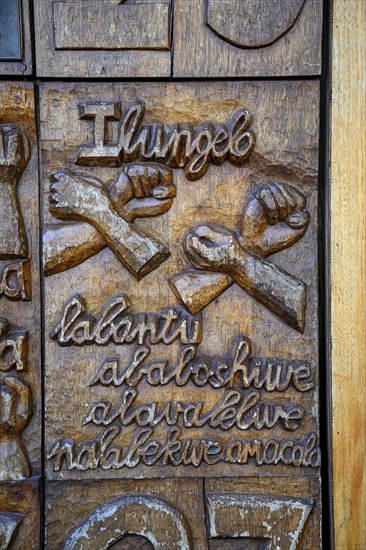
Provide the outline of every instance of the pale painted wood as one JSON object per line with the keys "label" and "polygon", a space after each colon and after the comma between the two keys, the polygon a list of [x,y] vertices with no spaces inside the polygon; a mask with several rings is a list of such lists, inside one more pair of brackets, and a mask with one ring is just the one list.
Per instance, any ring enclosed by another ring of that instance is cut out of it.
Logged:
{"label": "pale painted wood", "polygon": [[366,304],[365,281],[366,248],[365,227],[366,199],[366,138],[365,134],[366,112],[365,72],[366,66],[365,30],[366,26],[366,2],[358,0],[334,0],[333,39],[331,149],[331,311],[332,336],[333,464],[335,539],[336,550],[360,550],[366,547],[366,524],[365,520],[366,498],[366,415],[365,411],[366,391]]}

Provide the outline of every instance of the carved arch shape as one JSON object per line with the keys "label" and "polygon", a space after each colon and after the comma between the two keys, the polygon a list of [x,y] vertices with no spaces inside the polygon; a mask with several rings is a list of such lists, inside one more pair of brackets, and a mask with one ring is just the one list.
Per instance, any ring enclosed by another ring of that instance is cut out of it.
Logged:
{"label": "carved arch shape", "polygon": [[[132,494],[110,500],[97,507],[69,534],[64,543],[63,550],[107,550],[113,544],[127,535],[140,535],[150,541],[156,550],[192,550],[192,541],[189,526],[180,512],[169,503],[157,498],[144,495]],[[164,529],[160,529],[163,524]]]}
{"label": "carved arch shape", "polygon": [[24,515],[13,512],[0,512],[0,550],[5,550],[10,549],[16,537],[21,521],[22,522]]}
{"label": "carved arch shape", "polygon": [[257,0],[206,0],[206,24],[222,39],[238,47],[250,49],[266,47],[274,43],[288,32],[294,25],[299,17],[306,0],[273,0],[269,1]]}

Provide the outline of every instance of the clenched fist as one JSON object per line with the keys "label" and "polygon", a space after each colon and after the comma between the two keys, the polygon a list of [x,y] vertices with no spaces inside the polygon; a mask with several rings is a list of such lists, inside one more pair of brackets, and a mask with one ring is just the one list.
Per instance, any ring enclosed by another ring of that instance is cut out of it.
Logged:
{"label": "clenched fist", "polygon": [[117,178],[110,186],[108,190],[114,205],[118,211],[123,210],[129,221],[133,221],[137,218],[156,216],[164,214],[171,208],[176,192],[176,188],[172,181],[172,171],[162,166],[144,163],[142,164],[134,163],[136,164],[126,165]]}
{"label": "clenched fist", "polygon": [[260,186],[251,194],[247,203],[244,208],[239,230],[244,243],[244,246],[263,257],[266,257],[289,247],[298,241],[305,233],[311,218],[306,208],[306,200],[303,194],[292,186],[281,183],[269,183]]}
{"label": "clenched fist", "polygon": [[7,125],[0,125],[0,182],[7,182],[15,185],[18,181],[28,162],[30,154],[28,139],[19,127],[13,124]]}
{"label": "clenched fist", "polygon": [[192,263],[196,267],[202,269],[210,269],[214,271],[225,272],[230,272],[241,265],[243,252],[237,236],[235,232],[223,226],[216,224],[207,222],[194,227],[189,230],[186,235],[184,241],[184,248]]}

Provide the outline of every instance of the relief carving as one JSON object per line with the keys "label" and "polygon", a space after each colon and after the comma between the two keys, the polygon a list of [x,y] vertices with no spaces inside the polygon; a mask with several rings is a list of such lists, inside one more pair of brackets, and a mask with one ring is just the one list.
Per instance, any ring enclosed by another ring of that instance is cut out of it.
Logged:
{"label": "relief carving", "polygon": [[[78,150],[76,163],[80,165],[97,166],[119,166],[136,160],[161,163],[173,168],[183,168],[187,179],[193,181],[200,179],[206,172],[210,163],[221,165],[226,159],[236,166],[241,166],[250,156],[255,144],[255,135],[250,129],[252,118],[247,109],[238,109],[231,117],[227,124],[214,126],[208,122],[194,126],[188,123],[165,126],[161,124],[153,124],[142,126],[145,110],[144,104],[140,102],[133,104],[122,115],[121,102],[107,103],[79,104],[80,118],[93,121],[94,137],[92,145],[82,145]],[[119,121],[118,134],[116,142],[111,138],[110,121]]]}
{"label": "relief carving", "polygon": [[27,454],[21,439],[22,433],[32,417],[32,395],[31,388],[24,379],[19,376],[7,375],[1,378],[0,385],[0,481],[9,481],[20,480],[30,476],[31,470]]}
{"label": "relief carving", "polygon": [[137,342],[140,346],[147,340],[153,345],[161,343],[168,345],[179,339],[182,344],[196,344],[201,341],[202,331],[201,320],[188,314],[183,310],[176,308],[168,308],[157,313],[148,314],[144,313],[132,314],[128,311],[129,305],[126,296],[122,294],[114,297],[105,304],[100,315],[96,318],[90,315],[87,310],[87,304],[81,296],[77,295],[65,303],[62,315],[50,332],[50,337],[57,341],[59,345],[83,345],[87,344],[106,345],[111,342],[118,344]]}
{"label": "relief carving", "polygon": [[[110,341],[121,344],[137,341],[140,347],[132,351],[130,360],[123,367],[119,357],[109,357],[101,364],[88,386],[122,387],[116,403],[108,398],[92,402],[81,422],[82,426],[91,424],[103,430],[97,438],[79,443],[71,438],[55,440],[48,454],[48,459],[53,459],[54,472],[64,468],[72,470],[135,468],[140,463],[147,465],[212,465],[221,462],[232,464],[244,464],[253,459],[258,466],[265,464],[279,464],[317,467],[319,463],[319,451],[316,434],[310,431],[301,439],[242,439],[232,436],[226,442],[215,437],[187,437],[184,430],[208,428],[225,432],[236,428],[236,434],[250,430],[270,430],[278,426],[287,431],[294,432],[300,427],[305,412],[303,407],[295,402],[283,402],[279,399],[266,400],[266,392],[284,392],[291,387],[300,393],[314,389],[312,368],[307,361],[252,357],[250,340],[242,334],[232,339],[227,358],[197,355],[197,346],[201,338],[200,324],[187,325],[187,318],[181,323],[178,313],[171,309],[149,318],[144,314],[125,318],[127,306],[124,296],[119,296],[109,301],[97,319],[90,316],[80,298],[76,297],[66,304],[62,316],[51,331],[51,336],[61,345],[81,345],[93,342],[103,345]],[[190,383],[199,388],[208,385],[214,390],[225,389],[208,404],[205,399],[189,398],[189,392],[186,399],[161,399],[154,401],[140,400],[139,385],[163,386],[173,382],[179,387]],[[150,346],[162,342],[167,345],[173,343],[178,337],[183,345],[174,364],[165,358],[147,362],[151,350]],[[137,426],[130,442],[123,446],[118,442],[125,426]],[[155,427],[166,425],[165,439],[155,438]]]}
{"label": "relief carving", "polygon": [[53,1],[54,42],[56,50],[170,50],[170,0],[164,0],[130,4],[126,4],[126,0],[106,0],[102,2],[98,0],[68,0],[67,2]]}
{"label": "relief carving", "polygon": [[[7,481],[23,479],[30,476],[30,465],[21,438],[23,431],[28,424],[33,414],[32,405],[32,394],[30,386],[22,377],[16,374],[7,374],[0,376],[0,481]],[[6,318],[0,316],[0,371],[7,372],[13,369],[17,371],[27,371],[28,342],[28,331],[13,329]]]}
{"label": "relief carving", "polygon": [[8,320],[4,317],[0,317],[0,371],[6,372],[13,368],[14,368],[18,371],[27,371],[28,340],[28,332],[23,330],[16,329],[12,329]]}
{"label": "relief carving", "polygon": [[303,530],[314,505],[314,501],[308,498],[288,497],[264,494],[241,494],[233,493],[211,494],[206,495],[209,530],[210,538],[235,538],[243,540],[243,545],[249,539],[254,539],[261,543],[266,550],[276,549],[287,550],[298,550]]}
{"label": "relief carving", "polygon": [[[312,368],[308,361],[292,359],[284,359],[272,357],[257,357],[251,355],[251,342],[244,334],[238,334],[229,344],[227,357],[210,357],[198,355],[198,345],[190,345],[182,347],[175,362],[163,358],[147,362],[151,352],[151,347],[146,344],[138,347],[136,351],[132,351],[130,360],[126,361],[126,365],[122,365],[122,358],[118,356],[109,357],[104,360],[93,377],[89,385],[100,384],[107,387],[111,386],[118,387],[124,384],[129,387],[135,387],[142,381],[153,386],[163,386],[173,381],[179,387],[184,386],[191,382],[197,387],[208,385],[215,389],[226,388],[265,390],[267,392],[284,392],[291,386],[300,392],[306,392],[314,388]],[[170,343],[166,339],[164,343]]]}
{"label": "relief carving", "polygon": [[259,187],[252,193],[244,207],[242,220],[238,231],[234,231],[223,226],[209,222],[198,225],[187,232],[184,241],[184,248],[187,256],[194,268],[174,275],[169,280],[170,286],[178,300],[185,305],[192,314],[196,314],[230,287],[234,282],[288,325],[300,332],[304,331],[306,298],[306,284],[272,263],[268,262],[263,258],[292,246],[305,234],[310,218],[306,208],[306,198],[292,186],[279,183],[271,183]]}
{"label": "relief carving", "polygon": [[63,545],[63,550],[93,550],[97,548],[106,549],[129,534],[144,536],[150,542],[155,550],[193,550],[190,529],[183,515],[172,505],[164,500],[151,496],[135,494],[125,496],[116,498],[103,503],[90,513],[67,537]]}
{"label": "relief carving", "polygon": [[0,550],[5,550],[10,549],[17,535],[17,532],[22,521],[24,516],[18,513],[12,512],[0,512]]}
{"label": "relief carving", "polygon": [[81,224],[49,228],[43,238],[44,269],[47,276],[75,267],[108,246],[119,260],[138,280],[157,268],[170,255],[169,248],[133,225],[134,219],[161,215],[167,212],[172,205],[176,190],[170,170],[155,164],[134,164],[124,168],[110,185],[106,186],[97,179],[89,176],[74,173],[65,169],[51,176],[50,197],[50,210],[58,219],[82,222]]}
{"label": "relief carving", "polygon": [[29,143],[28,139],[21,129],[14,124],[7,124],[5,125],[0,125],[0,259],[12,259],[17,258],[26,259],[28,256],[28,244],[27,237],[17,191],[18,182],[28,162],[30,155]]}
{"label": "relief carving", "polygon": [[273,0],[269,1],[257,0],[207,0],[206,15],[206,24],[222,39],[238,47],[245,48],[259,48],[271,45],[288,32],[294,25],[299,17],[306,0]]}
{"label": "relief carving", "polygon": [[0,275],[0,297],[4,296],[11,300],[18,300],[29,301],[32,299],[31,280],[31,273],[30,260],[25,260],[27,261],[16,262],[6,265],[2,272]]}

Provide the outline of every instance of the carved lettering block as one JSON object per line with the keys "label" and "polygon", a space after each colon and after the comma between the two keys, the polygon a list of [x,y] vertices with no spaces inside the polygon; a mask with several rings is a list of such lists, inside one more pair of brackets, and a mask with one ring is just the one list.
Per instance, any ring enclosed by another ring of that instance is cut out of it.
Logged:
{"label": "carved lettering block", "polygon": [[319,75],[321,67],[322,9],[322,0],[208,0],[202,3],[195,0],[176,0],[175,5],[174,32],[174,77],[218,77]]}
{"label": "carved lettering block", "polygon": [[41,328],[39,259],[39,232],[38,169],[34,91],[32,85],[12,82],[3,82],[0,86],[1,119],[0,172],[0,313],[0,478],[2,482],[22,480],[31,476],[41,475]]}
{"label": "carved lettering block", "polygon": [[[49,480],[86,480],[149,477],[209,478],[272,475],[319,476],[320,454],[317,390],[318,385],[317,250],[318,83],[317,82],[206,83],[102,84],[49,83],[41,86],[42,175],[44,192],[44,221],[43,249],[45,277],[46,391],[46,469]],[[288,493],[300,515],[303,501]],[[296,107],[296,118],[286,115]]]}
{"label": "carved lettering block", "polygon": [[171,34],[170,23],[172,15],[172,0],[151,0],[132,2],[109,0],[101,2],[97,0],[44,0],[35,4],[35,22],[40,32],[36,34],[37,74],[49,77],[117,77],[170,76],[171,70],[170,38]]}

